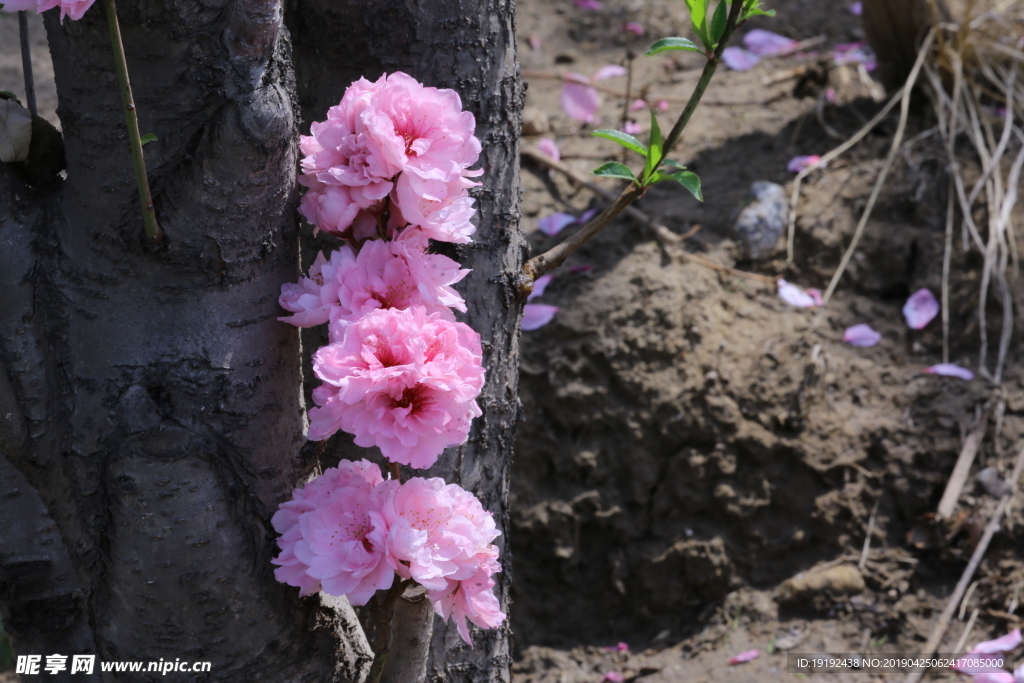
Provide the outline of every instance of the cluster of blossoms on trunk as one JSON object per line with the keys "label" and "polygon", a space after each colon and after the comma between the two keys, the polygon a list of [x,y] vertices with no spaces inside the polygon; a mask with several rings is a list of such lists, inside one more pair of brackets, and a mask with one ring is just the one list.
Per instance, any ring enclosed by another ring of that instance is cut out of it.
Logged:
{"label": "cluster of blossoms on trunk", "polygon": [[79,20],[90,7],[94,4],[95,0],[5,0],[1,3],[3,10],[11,12],[20,11],[33,11],[40,13],[55,8],[60,7],[60,19],[62,23],[66,15],[73,20]]}
{"label": "cluster of blossoms on trunk", "polygon": [[[357,446],[377,447],[386,460],[418,469],[431,467],[445,448],[466,442],[472,419],[482,414],[476,399],[485,383],[480,336],[455,318],[453,309],[466,312],[466,303],[453,287],[469,273],[450,258],[430,252],[430,240],[467,243],[476,229],[470,221],[475,212],[468,190],[483,171],[470,169],[481,153],[472,113],[464,112],[456,92],[425,87],[404,73],[393,73],[373,82],[362,79],[351,85],[338,105],[301,140],[303,199],[299,210],[315,227],[344,239],[344,245],[327,256],[319,254],[306,277],[283,286],[279,304],[293,315],[280,319],[302,328],[327,324],[329,344],[313,354],[313,370],[322,384],[313,390],[316,407],[309,410],[309,440],[325,440],[340,430],[354,435]],[[495,521],[472,494],[441,479],[383,479],[377,465],[344,461],[296,491],[272,518],[281,551],[275,576],[306,595],[322,590],[363,606],[377,590],[390,588],[397,577],[424,585],[438,615],[454,618],[461,636],[470,643],[466,619],[483,628],[495,628],[505,617],[492,590],[499,568]]]}

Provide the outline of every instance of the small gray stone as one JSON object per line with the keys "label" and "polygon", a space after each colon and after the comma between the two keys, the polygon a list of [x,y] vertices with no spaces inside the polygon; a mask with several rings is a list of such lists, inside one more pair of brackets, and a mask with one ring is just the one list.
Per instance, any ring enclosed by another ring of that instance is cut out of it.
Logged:
{"label": "small gray stone", "polygon": [[523,111],[523,120],[522,135],[541,135],[550,131],[550,126],[548,116],[543,110],[533,107],[526,107]]}
{"label": "small gray stone", "polygon": [[743,253],[744,258],[752,260],[762,260],[772,253],[788,222],[788,202],[783,187],[777,184],[759,180],[751,185],[751,201],[743,207],[740,212],[734,228],[735,237]]}
{"label": "small gray stone", "polygon": [[976,476],[976,480],[989,495],[996,498],[1000,498],[1011,490],[1010,485],[1000,477],[998,470],[994,467],[990,466],[983,469]]}

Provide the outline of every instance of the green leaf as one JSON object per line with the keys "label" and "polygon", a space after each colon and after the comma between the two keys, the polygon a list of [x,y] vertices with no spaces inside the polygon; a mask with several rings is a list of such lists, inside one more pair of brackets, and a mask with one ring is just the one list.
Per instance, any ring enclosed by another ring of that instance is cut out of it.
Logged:
{"label": "green leaf", "polygon": [[598,137],[610,140],[617,143],[626,148],[636,152],[646,157],[648,149],[640,141],[631,135],[617,130],[605,129],[592,131],[592,135]]}
{"label": "green leaf", "polygon": [[685,169],[686,167],[678,162],[670,159],[664,159],[662,163],[666,166],[669,166],[678,169]]}
{"label": "green leaf", "polygon": [[632,181],[636,180],[631,170],[626,166],[617,162],[611,162],[605,164],[591,172],[595,176],[618,178]]}
{"label": "green leaf", "polygon": [[686,0],[687,5],[691,13],[691,20],[696,34],[702,41],[706,49],[711,50],[711,43],[707,23],[707,8],[710,0]]}
{"label": "green leaf", "polygon": [[655,113],[651,109],[651,127],[648,153],[642,178],[648,179],[657,168],[661,161],[663,141],[660,129]]}
{"label": "green leaf", "polygon": [[157,135],[151,134],[145,134],[140,138],[142,147],[143,146],[150,142],[158,141]]}
{"label": "green leaf", "polygon": [[720,0],[713,16],[710,31],[710,35],[713,47],[718,45],[725,33],[728,17],[726,0]]}
{"label": "green leaf", "polygon": [[701,182],[699,178],[695,173],[688,171],[681,170],[669,174],[672,179],[677,181],[685,188],[699,201],[703,202],[704,200],[702,193]]}
{"label": "green leaf", "polygon": [[742,11],[741,10],[740,22],[745,21],[751,17],[760,15],[774,17],[775,15],[775,10],[762,10],[760,3],[761,0],[744,0],[744,5]]}
{"label": "green leaf", "polygon": [[653,44],[646,53],[646,56],[651,56],[665,51],[678,50],[693,51],[704,55],[704,51],[689,39],[680,37],[670,37],[659,40]]}

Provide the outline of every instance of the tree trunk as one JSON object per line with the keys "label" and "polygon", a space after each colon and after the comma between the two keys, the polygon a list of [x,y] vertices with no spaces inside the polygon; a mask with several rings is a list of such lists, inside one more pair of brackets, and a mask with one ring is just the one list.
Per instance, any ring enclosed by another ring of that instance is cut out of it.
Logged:
{"label": "tree trunk", "polygon": [[[503,534],[507,533],[509,470],[520,408],[518,400],[519,312],[514,281],[520,271],[526,244],[519,227],[519,138],[523,95],[515,49],[515,0],[292,0],[287,19],[294,40],[297,88],[306,130],[310,121],[323,119],[328,107],[337,103],[348,84],[361,76],[374,80],[383,72],[404,71],[430,86],[454,89],[460,94],[464,107],[474,113],[483,147],[481,162],[484,186],[474,193],[479,211],[474,244],[453,248],[448,254],[475,271],[459,287],[470,308],[463,320],[481,334],[488,380],[479,401],[484,415],[476,420],[467,445],[446,451],[428,476],[441,476],[474,492],[493,514]],[[495,631],[474,630],[474,650],[463,644],[454,629],[436,619],[427,679],[470,683],[510,680],[511,646],[508,622]],[[498,595],[506,612],[511,574],[510,546],[505,535],[498,538],[504,572],[496,576]]]}
{"label": "tree trunk", "polygon": [[[867,38],[878,58],[880,78],[890,91],[901,88],[914,65],[925,31],[933,24],[929,0],[864,0],[863,21]],[[945,15],[944,2],[936,3],[941,14]]]}
{"label": "tree trunk", "polygon": [[[297,276],[296,182],[297,147],[290,46],[279,0],[150,1],[118,8],[142,131],[158,137],[145,148],[156,209],[166,240],[154,247],[146,244],[104,14],[99,3],[80,21],[58,22],[56,11],[46,13],[67,156],[67,179],[48,189],[27,187],[8,165],[0,164],[0,355],[0,597],[3,620],[17,654],[97,654],[99,660],[211,661],[210,681],[356,681],[369,664],[367,647],[348,604],[299,599],[294,589],[275,582],[269,560],[277,552],[268,518],[312,466],[301,454],[302,424],[298,333],[277,321],[279,285]],[[102,680],[159,680],[159,675],[105,675]],[[37,680],[91,680],[66,673]]]}

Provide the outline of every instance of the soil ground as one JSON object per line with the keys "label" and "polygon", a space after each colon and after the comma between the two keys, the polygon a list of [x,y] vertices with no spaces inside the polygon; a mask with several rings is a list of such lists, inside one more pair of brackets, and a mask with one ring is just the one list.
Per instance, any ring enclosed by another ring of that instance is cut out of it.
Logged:
{"label": "soil ground", "polygon": [[[925,135],[903,152],[835,299],[821,312],[792,309],[760,282],[731,276],[667,255],[642,225],[622,219],[576,254],[538,301],[561,307],[552,324],[523,335],[522,396],[524,414],[513,471],[513,626],[517,647],[515,683],[599,683],[611,671],[645,683],[801,680],[786,672],[786,652],[916,652],[921,648],[968,559],[994,501],[970,483],[953,527],[933,522],[934,511],[966,434],[985,403],[1005,399],[1005,415],[989,431],[974,469],[993,464],[1005,475],[1024,435],[1024,385],[1017,329],[1003,385],[925,375],[922,369],[942,360],[942,333],[938,320],[921,332],[909,333],[899,312],[908,294],[924,286],[940,292],[946,180],[943,157],[935,138]],[[858,19],[838,0],[771,0],[779,17],[750,24],[800,40],[824,36],[812,53],[764,61],[749,72],[720,71],[679,146],[676,158],[702,176],[705,200],[701,205],[679,187],[656,186],[639,207],[679,234],[700,226],[686,248],[718,263],[812,287],[825,287],[850,237],[891,141],[896,119],[889,119],[852,152],[805,182],[796,231],[796,262],[786,266],[783,241],[766,260],[743,261],[731,228],[755,180],[792,185],[785,163],[795,155],[825,153],[878,111],[879,87],[854,68],[830,69],[829,48],[863,38]],[[690,35],[680,0],[603,0],[600,11],[584,11],[567,0],[518,0],[519,55],[524,71],[592,73],[667,35]],[[1016,504],[985,557],[963,617],[954,621],[940,650],[953,651],[972,611],[979,613],[967,644],[1013,629],[1024,573],[1021,505]],[[559,81],[529,76],[528,117],[556,140],[568,165],[584,173],[620,152],[561,113]],[[965,251],[955,239],[950,314],[950,360],[974,369],[980,349],[976,310],[981,257]],[[538,166],[523,162],[523,216],[536,254],[558,242],[536,230],[538,217],[602,206],[591,194]],[[632,92],[646,85],[649,100],[688,97],[701,62],[697,54],[669,53],[634,61]],[[0,11],[0,89],[23,95],[15,18]],[[34,58],[41,113],[55,123],[56,102],[41,24],[33,17]],[[879,346],[862,350],[841,343],[844,328],[868,322],[884,336]],[[812,681],[903,680],[892,674],[811,674]],[[604,94],[603,125],[618,128],[623,101]],[[913,111],[908,137],[927,132],[934,123],[924,105]],[[762,653],[755,661],[730,668],[729,658],[755,647]],[[863,570],[857,569],[872,512],[877,516]],[[815,570],[826,574],[817,588],[793,588]],[[645,26],[643,38],[620,30],[627,21]],[[835,90],[835,103],[818,105],[826,88]],[[630,114],[645,131],[649,124],[643,111]],[[603,82],[621,91],[626,79]],[[682,105],[672,103],[663,127]]]}

